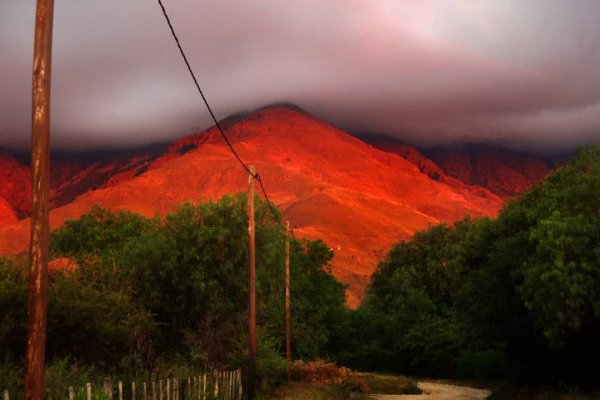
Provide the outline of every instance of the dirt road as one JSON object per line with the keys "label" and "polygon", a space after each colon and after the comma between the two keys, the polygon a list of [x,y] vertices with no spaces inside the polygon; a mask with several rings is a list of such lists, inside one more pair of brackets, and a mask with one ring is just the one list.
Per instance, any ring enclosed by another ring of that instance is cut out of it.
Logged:
{"label": "dirt road", "polygon": [[427,382],[418,382],[418,386],[423,390],[423,394],[419,395],[373,395],[372,398],[378,400],[481,400],[485,399],[490,395],[490,391],[488,390],[439,383]]}

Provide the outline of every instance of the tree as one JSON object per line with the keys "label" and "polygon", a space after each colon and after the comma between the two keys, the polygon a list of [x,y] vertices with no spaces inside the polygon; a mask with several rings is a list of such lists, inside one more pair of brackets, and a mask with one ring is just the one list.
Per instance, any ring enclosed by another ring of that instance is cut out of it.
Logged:
{"label": "tree", "polygon": [[[571,379],[581,381],[590,372],[580,367],[600,354],[600,146],[593,146],[582,150],[574,161],[554,171],[540,184],[518,198],[507,202],[496,220],[484,219],[473,221],[468,218],[451,227],[440,225],[416,234],[411,241],[396,245],[374,275],[365,302],[358,311],[370,321],[387,318],[396,335],[385,330],[369,339],[376,358],[384,345],[405,362],[389,364],[409,372],[416,367],[418,372],[430,374],[461,374],[461,369],[474,377],[502,373],[502,368],[494,370],[492,365],[508,365],[515,375],[548,379]],[[353,331],[360,335],[362,327],[354,326]]]}
{"label": "tree", "polygon": [[[129,340],[139,342],[141,336],[144,346],[132,348],[139,361],[150,370],[161,360],[218,366],[227,364],[247,327],[248,248],[246,195],[240,194],[196,205],[184,204],[161,221],[121,211],[117,213],[96,208],[76,221],[70,221],[52,235],[54,255],[76,258],[79,268],[78,272],[90,282],[91,287],[83,286],[95,298],[94,290],[100,288],[111,293],[105,300],[119,303],[120,295],[131,297],[135,309],[151,316],[151,325],[141,324],[143,335]],[[294,353],[301,356],[317,357],[327,352],[331,342],[331,325],[344,306],[344,288],[326,271],[332,254],[323,242],[302,240],[292,245],[291,263],[293,300]],[[265,343],[274,340],[283,350],[284,338],[284,230],[279,212],[273,213],[266,203],[257,198],[255,203],[256,221],[257,309],[258,324],[266,336]]]}

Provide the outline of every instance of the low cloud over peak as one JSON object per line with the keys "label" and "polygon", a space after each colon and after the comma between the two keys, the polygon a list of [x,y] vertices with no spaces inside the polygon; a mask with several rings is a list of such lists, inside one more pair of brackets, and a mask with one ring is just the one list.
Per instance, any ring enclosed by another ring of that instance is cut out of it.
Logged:
{"label": "low cloud over peak", "polygon": [[[417,1],[307,0],[300,2],[261,0],[250,2],[171,0],[165,2],[194,70],[219,117],[277,102],[290,102],[351,132],[369,131],[398,136],[420,146],[464,141],[490,141],[525,150],[562,151],[600,139],[600,3],[594,0],[564,1]],[[52,96],[52,145],[61,148],[88,148],[139,145],[180,136],[194,127],[207,127],[211,124],[156,3],[139,0],[90,2],[69,0],[56,4]],[[0,95],[0,146],[23,148],[29,143],[31,53],[33,46],[34,3],[9,0],[0,15],[0,77],[4,85]]]}

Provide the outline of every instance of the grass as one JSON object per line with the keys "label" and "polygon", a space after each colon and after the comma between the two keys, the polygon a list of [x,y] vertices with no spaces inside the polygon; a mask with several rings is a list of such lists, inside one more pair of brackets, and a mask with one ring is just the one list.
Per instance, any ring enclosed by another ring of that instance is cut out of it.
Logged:
{"label": "grass", "polygon": [[345,400],[349,399],[360,400],[367,400],[366,394],[352,393],[337,384],[325,383],[291,382],[293,383],[276,388],[264,393],[259,393],[256,400]]}
{"label": "grass", "polygon": [[405,377],[399,376],[384,375],[369,373],[358,373],[352,372],[348,378],[343,383],[319,382],[294,382],[259,394],[258,400],[365,400],[369,398],[369,394],[375,393],[380,394],[418,394],[422,393],[415,381]]}

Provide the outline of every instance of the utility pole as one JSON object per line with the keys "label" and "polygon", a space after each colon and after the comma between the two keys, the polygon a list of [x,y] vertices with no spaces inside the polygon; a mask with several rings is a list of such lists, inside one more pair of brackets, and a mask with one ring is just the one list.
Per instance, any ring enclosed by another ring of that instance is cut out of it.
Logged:
{"label": "utility pole", "polygon": [[48,213],[50,101],[53,10],[54,6],[53,0],[37,0],[32,81],[32,121],[31,144],[32,201],[30,249],[30,266],[28,290],[28,320],[25,386],[25,400],[40,400],[44,398],[44,370],[47,329],[48,254],[49,218]]}
{"label": "utility pole", "polygon": [[289,221],[286,221],[285,257],[285,314],[286,342],[287,377],[287,382],[291,382],[291,317],[290,294],[290,245],[289,240],[291,231]]}
{"label": "utility pole", "polygon": [[255,222],[254,199],[254,182],[256,175],[254,165],[249,165],[248,190],[248,223],[249,245],[249,341],[248,364],[248,400],[254,400],[255,396],[256,360],[256,300],[255,285],[256,281],[255,272]]}

